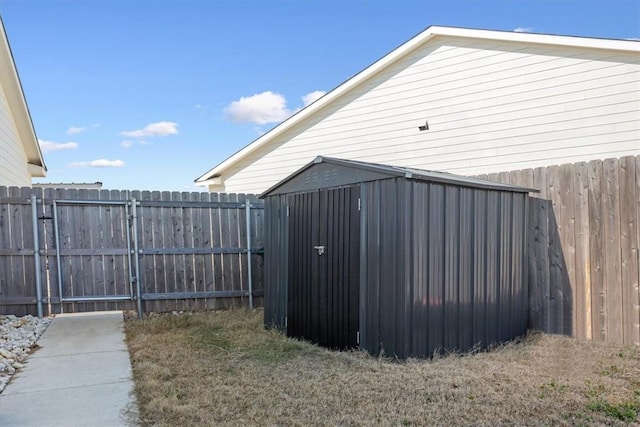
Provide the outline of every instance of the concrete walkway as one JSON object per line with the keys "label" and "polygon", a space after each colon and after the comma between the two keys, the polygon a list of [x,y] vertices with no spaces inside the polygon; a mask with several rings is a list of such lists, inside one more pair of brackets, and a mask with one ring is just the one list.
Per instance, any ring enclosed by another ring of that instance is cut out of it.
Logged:
{"label": "concrete walkway", "polygon": [[40,348],[27,358],[26,365],[12,379],[0,396],[0,426],[118,426],[135,425],[136,406],[134,397],[130,359],[125,341],[122,311],[57,315],[38,341]]}

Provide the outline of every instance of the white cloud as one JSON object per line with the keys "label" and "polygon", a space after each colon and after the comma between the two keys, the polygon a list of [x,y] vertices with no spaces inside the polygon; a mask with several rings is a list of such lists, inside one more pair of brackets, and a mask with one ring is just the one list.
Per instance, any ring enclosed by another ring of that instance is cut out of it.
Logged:
{"label": "white cloud", "polygon": [[302,99],[305,107],[314,102],[318,99],[326,94],[326,92],[322,91],[313,91],[303,96]]}
{"label": "white cloud", "polygon": [[87,130],[92,129],[99,127],[100,127],[100,123],[96,123],[88,127],[75,126],[71,126],[67,129],[66,134],[69,135],[74,135],[86,132]]}
{"label": "white cloud", "polygon": [[[261,93],[246,97],[242,97],[238,100],[231,103],[224,109],[225,117],[228,120],[244,123],[254,123],[259,125],[263,125],[271,123],[281,122],[301,109],[288,109],[286,97],[278,93],[270,91]],[[325,91],[314,91],[303,96],[302,99],[305,107],[324,95]]]}
{"label": "white cloud", "polygon": [[59,143],[51,141],[44,140],[38,139],[38,142],[42,151],[43,152],[47,152],[63,150],[77,149],[79,145],[78,143],[74,142]]}
{"label": "white cloud", "polygon": [[523,33],[527,33],[532,31],[534,29],[530,27],[518,27],[513,30],[514,32]]}
{"label": "white cloud", "polygon": [[134,147],[132,146],[137,146],[152,145],[152,142],[146,140],[140,139],[136,140],[122,140],[119,145],[123,148],[128,149]]}
{"label": "white cloud", "polygon": [[74,135],[82,133],[86,131],[86,127],[82,127],[70,126],[66,132],[67,135]]}
{"label": "white cloud", "polygon": [[82,167],[109,168],[108,167],[118,168],[116,167],[123,167],[126,163],[122,160],[117,160],[97,159],[97,160],[81,162],[74,162],[69,164],[69,167],[75,168]]}
{"label": "white cloud", "polygon": [[137,138],[141,138],[159,136],[165,136],[178,134],[178,124],[174,122],[163,121],[161,122],[151,123],[144,127],[144,128],[132,131],[124,131],[120,133],[121,136]]}
{"label": "white cloud", "polygon": [[246,122],[255,123],[260,125],[282,121],[289,117],[292,113],[287,107],[287,102],[285,96],[271,91],[267,91],[262,93],[246,97],[242,97],[238,100],[231,103],[224,110],[226,119],[236,122]]}

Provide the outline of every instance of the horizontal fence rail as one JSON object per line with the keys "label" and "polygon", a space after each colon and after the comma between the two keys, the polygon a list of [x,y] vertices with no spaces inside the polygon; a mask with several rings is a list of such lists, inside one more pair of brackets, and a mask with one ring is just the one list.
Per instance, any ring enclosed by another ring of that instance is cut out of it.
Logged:
{"label": "horizontal fence rail", "polygon": [[0,313],[34,314],[122,309],[137,309],[141,311],[167,311],[220,308],[236,305],[260,304],[262,295],[262,254],[263,202],[254,195],[177,192],[98,190],[76,190],[0,187]]}

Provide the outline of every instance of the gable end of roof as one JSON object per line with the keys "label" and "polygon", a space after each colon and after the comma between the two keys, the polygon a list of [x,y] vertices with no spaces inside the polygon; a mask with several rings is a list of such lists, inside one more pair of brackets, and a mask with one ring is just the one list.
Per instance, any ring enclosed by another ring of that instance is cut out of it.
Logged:
{"label": "gable end of roof", "polygon": [[222,176],[227,170],[240,162],[250,154],[265,146],[315,113],[344,95],[357,86],[371,78],[395,62],[437,37],[472,38],[474,39],[559,46],[588,49],[602,49],[635,53],[640,53],[640,41],[595,38],[503,31],[434,26],[430,26],[371,65],[350,78],[311,104],[279,124],[269,131],[241,149],[199,177],[194,180],[197,185],[206,185],[207,181],[214,177],[219,181],[223,180]]}

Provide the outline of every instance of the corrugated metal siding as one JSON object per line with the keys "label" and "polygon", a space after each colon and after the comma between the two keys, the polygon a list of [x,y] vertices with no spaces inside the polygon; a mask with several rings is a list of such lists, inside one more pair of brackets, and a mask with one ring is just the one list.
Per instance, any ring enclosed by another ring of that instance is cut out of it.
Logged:
{"label": "corrugated metal siding", "polygon": [[406,326],[410,324],[412,307],[410,261],[406,254],[410,251],[410,240],[406,238],[410,230],[410,215],[406,207],[412,202],[406,179],[396,178],[361,184],[363,217],[362,221],[361,282],[360,347],[373,354],[401,355],[406,348],[411,345],[411,330]]}
{"label": "corrugated metal siding", "polygon": [[[284,322],[283,318],[288,312],[288,334],[308,339],[329,347],[342,348],[354,345],[354,333],[360,332],[360,347],[370,353],[401,357],[428,357],[443,349],[465,351],[512,339],[526,331],[527,312],[526,229],[528,198],[527,193],[494,190],[420,181],[397,177],[367,182],[355,186],[267,197],[267,242],[274,259],[265,254],[265,323]],[[271,236],[270,232],[286,233],[287,220],[273,218],[272,208],[285,212],[289,205],[287,245],[282,244],[282,236]],[[319,257],[313,246],[327,245],[327,253]],[[356,211],[358,195],[361,200],[361,212]],[[288,301],[275,303],[269,298],[278,298]],[[288,283],[288,290],[282,286],[283,279]],[[289,272],[285,280],[282,268]]]}
{"label": "corrugated metal siding", "polygon": [[[290,259],[288,281],[288,335],[306,339],[328,347],[344,349],[357,346],[359,298],[359,245],[360,217],[358,209],[359,188],[355,186],[288,195],[289,217],[289,237]],[[316,247],[324,247],[324,253],[320,254]]]}
{"label": "corrugated metal siding", "polygon": [[290,262],[288,276],[288,321],[287,334],[291,336],[305,338],[315,342],[319,342],[318,319],[318,312],[317,307],[319,295],[317,294],[318,268],[312,247],[314,242],[318,240],[318,221],[316,217],[318,213],[319,197],[318,191],[300,194],[290,195],[287,200],[289,212],[289,234]]}
{"label": "corrugated metal siding", "polygon": [[360,247],[359,243],[360,223],[360,213],[358,209],[359,186],[327,191],[328,200],[327,209],[327,234],[328,238],[327,269],[329,275],[328,280],[328,332],[327,341],[331,347],[340,348],[353,348],[357,346],[357,338],[359,322],[359,263]]}
{"label": "corrugated metal siding", "polygon": [[364,217],[363,226],[363,259],[361,319],[361,347],[372,353],[409,357],[430,356],[441,349],[463,351],[511,339],[526,332],[526,255],[525,250],[526,194],[475,189],[446,185],[395,179],[362,184]]}
{"label": "corrugated metal siding", "polygon": [[378,354],[383,346],[380,340],[381,334],[381,324],[384,323],[380,315],[384,309],[382,305],[384,299],[381,293],[382,270],[386,269],[396,271],[393,258],[384,260],[381,250],[383,244],[389,244],[387,236],[383,236],[382,225],[382,205],[381,186],[383,181],[375,181],[361,185],[362,207],[366,221],[366,227],[363,231],[364,236],[361,256],[365,259],[362,264],[363,271],[361,286],[361,298],[365,303],[361,304],[360,325],[360,347],[373,354]]}
{"label": "corrugated metal siding", "polygon": [[287,302],[287,291],[289,256],[287,218],[287,195],[270,197],[265,200],[265,214],[264,279],[264,306],[265,326],[274,327],[282,331],[286,330]]}
{"label": "corrugated metal siding", "polygon": [[474,290],[473,273],[474,269],[473,258],[473,223],[475,215],[474,206],[476,192],[468,188],[461,188],[459,196],[459,225],[460,223],[458,248],[459,254],[459,301],[460,305],[459,320],[460,324],[465,326],[458,329],[459,339],[458,346],[462,348],[472,348],[475,344],[473,332],[474,327],[473,318],[474,307],[473,304]]}

